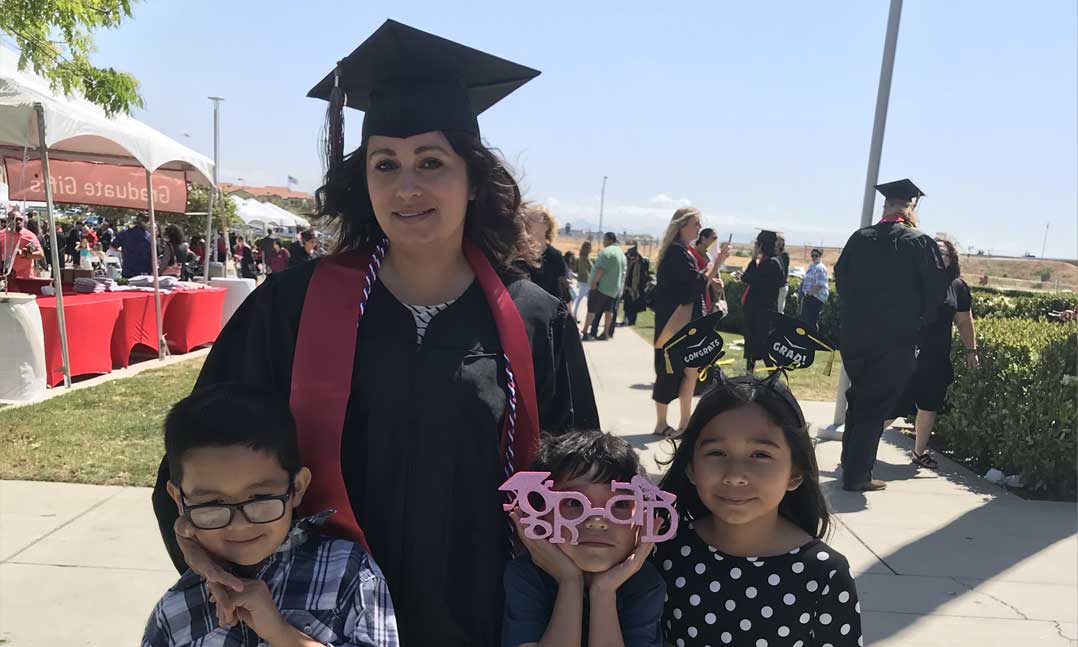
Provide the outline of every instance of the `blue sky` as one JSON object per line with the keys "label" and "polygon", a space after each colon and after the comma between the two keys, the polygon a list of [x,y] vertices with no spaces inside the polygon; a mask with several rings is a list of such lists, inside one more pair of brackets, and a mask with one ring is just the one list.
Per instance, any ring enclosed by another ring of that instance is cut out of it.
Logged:
{"label": "blue sky", "polygon": [[[132,72],[140,80],[147,108],[136,116],[208,155],[212,153],[211,94],[227,97],[222,107],[221,180],[282,184],[290,173],[309,191],[320,183],[317,138],[325,104],[304,97],[309,88],[388,17],[542,70],[541,76],[479,118],[484,136],[515,168],[529,197],[549,204],[562,222],[596,225],[602,176],[607,175],[605,228],[658,233],[680,203],[701,208],[708,224],[742,239],[756,226],[779,226],[793,242],[842,243],[859,220],[888,1],[638,3],[634,2],[428,2],[391,3],[158,0],[134,5],[134,19],[97,37],[96,62]],[[1015,254],[1040,253],[1046,223],[1050,223],[1047,256],[1078,258],[1078,4],[1070,0],[1039,0],[1032,2],[907,0],[904,7],[880,180],[912,177],[927,193],[921,213],[924,230],[950,232],[962,245]],[[362,116],[349,109],[346,116],[347,140],[355,147]]]}

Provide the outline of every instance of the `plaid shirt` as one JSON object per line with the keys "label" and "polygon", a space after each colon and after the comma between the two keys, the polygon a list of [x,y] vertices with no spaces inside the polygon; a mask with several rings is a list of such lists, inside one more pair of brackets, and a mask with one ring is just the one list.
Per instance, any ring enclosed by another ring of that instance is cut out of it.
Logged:
{"label": "plaid shirt", "polygon": [[[310,531],[320,527],[331,512],[326,511],[299,521],[276,552],[261,566],[257,578],[266,582],[277,605],[287,622],[316,640],[335,647],[368,646],[395,646],[399,644],[394,610],[383,574],[363,547],[351,541],[324,537]],[[258,647],[266,644],[253,630],[240,623],[231,627],[220,627],[209,600],[206,584],[200,576],[188,570],[157,604],[149,620],[141,643],[142,647]]]}
{"label": "plaid shirt", "polygon": [[801,284],[800,291],[802,295],[810,295],[826,303],[829,297],[828,272],[826,266],[821,262],[811,264],[806,272]]}

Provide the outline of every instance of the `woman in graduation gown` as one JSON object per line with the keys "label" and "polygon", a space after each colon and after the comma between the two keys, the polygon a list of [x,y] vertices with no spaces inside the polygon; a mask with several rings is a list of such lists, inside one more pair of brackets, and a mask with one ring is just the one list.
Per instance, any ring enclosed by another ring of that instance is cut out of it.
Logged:
{"label": "woman in graduation gown", "polygon": [[[654,368],[656,375],[652,397],[656,407],[656,423],[653,434],[677,438],[688,424],[698,369],[683,366],[674,354],[665,353],[661,348],[680,328],[689,322],[703,316],[703,295],[710,281],[717,276],[718,269],[729,254],[728,246],[724,244],[710,269],[700,270],[690,249],[699,234],[701,226],[701,213],[693,207],[684,207],[675,212],[665,233],[659,251],[654,298],[655,325],[654,356]],[[676,399],[680,402],[680,422],[677,430],[670,427],[667,422],[668,404]]]}
{"label": "woman in graduation gown", "polygon": [[774,315],[778,310],[778,299],[780,288],[785,285],[786,279],[781,260],[777,254],[780,238],[775,231],[761,231],[755,243],[753,257],[741,276],[741,281],[747,284],[742,296],[744,323],[746,372],[750,374],[754,371],[756,362],[767,358],[767,339]]}
{"label": "woman in graduation gown", "polygon": [[[210,353],[195,388],[231,381],[262,385],[288,399],[299,430],[301,457],[314,479],[299,513],[334,508],[326,530],[366,543],[388,580],[403,645],[497,645],[500,631],[503,569],[512,540],[497,485],[532,460],[540,431],[559,433],[573,425],[573,405],[563,341],[576,335],[564,304],[513,270],[512,261],[530,255],[517,185],[501,161],[480,143],[476,115],[539,73],[389,20],[309,93],[330,100],[328,135],[329,172],[317,195],[322,213],[336,221],[338,253],[268,277],[233,316]],[[227,585],[229,579],[191,539],[175,540],[176,511],[163,492],[168,473],[163,463],[155,492],[155,511],[175,565],[197,561],[204,576]],[[361,148],[343,158],[339,111],[343,103],[365,110]],[[594,402],[577,403],[595,418]]]}

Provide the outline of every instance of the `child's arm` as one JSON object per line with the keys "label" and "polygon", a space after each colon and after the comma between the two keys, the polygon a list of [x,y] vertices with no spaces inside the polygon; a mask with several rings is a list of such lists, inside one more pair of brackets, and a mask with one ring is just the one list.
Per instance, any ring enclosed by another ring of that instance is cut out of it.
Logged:
{"label": "child's arm", "polygon": [[[629,644],[623,635],[616,606],[616,595],[619,588],[641,569],[650,553],[654,547],[653,543],[645,542],[640,544],[626,560],[604,572],[595,575],[589,588],[590,617],[589,622],[589,639],[588,643],[590,647],[621,647]],[[657,613],[661,616],[661,602]]]}
{"label": "child's arm", "polygon": [[[840,562],[830,566],[827,580],[817,606],[817,611],[813,624],[814,646],[830,644],[834,647],[852,647],[860,645],[861,635],[861,627],[860,608],[856,588],[846,560],[837,554]],[[829,575],[833,569],[834,575]]]}
{"label": "child's arm", "polygon": [[[363,560],[362,572],[358,573],[355,579],[355,591],[350,597],[345,617],[345,628],[346,638],[350,641],[339,647],[399,647],[399,635],[395,617],[395,611],[385,577],[377,566],[368,558]],[[374,577],[367,577],[368,570],[374,573]]]}
{"label": "child's arm", "polygon": [[503,642],[516,647],[579,647],[582,643],[582,623],[584,584],[583,574],[563,551],[549,541],[529,539],[524,533],[518,510],[514,510],[511,517],[522,543],[528,551],[534,565],[554,578],[558,586],[553,608],[549,615],[545,630],[538,642],[519,642],[518,634],[527,633],[530,637],[538,632],[534,629],[541,621],[537,615],[545,615],[545,609],[540,608],[542,592],[521,590],[528,585],[519,573],[507,569],[505,581],[506,587],[505,617],[503,623]]}

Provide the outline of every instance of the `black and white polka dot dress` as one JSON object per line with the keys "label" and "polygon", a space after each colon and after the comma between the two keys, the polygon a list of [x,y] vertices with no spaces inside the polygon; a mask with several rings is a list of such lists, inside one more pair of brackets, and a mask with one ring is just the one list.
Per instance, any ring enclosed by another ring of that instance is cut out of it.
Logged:
{"label": "black and white polka dot dress", "polygon": [[764,557],[738,557],[725,554],[704,542],[689,523],[683,521],[676,537],[660,545],[653,557],[667,583],[667,598],[663,614],[666,643],[679,647],[849,647],[862,644],[859,602],[847,560],[817,538],[786,554]]}

